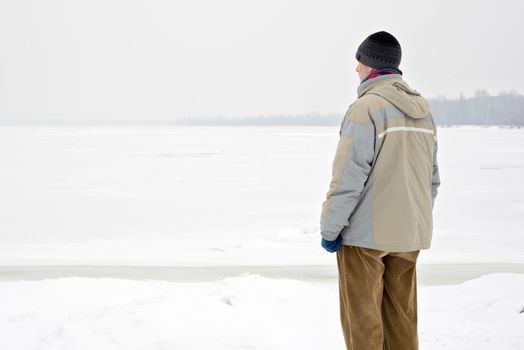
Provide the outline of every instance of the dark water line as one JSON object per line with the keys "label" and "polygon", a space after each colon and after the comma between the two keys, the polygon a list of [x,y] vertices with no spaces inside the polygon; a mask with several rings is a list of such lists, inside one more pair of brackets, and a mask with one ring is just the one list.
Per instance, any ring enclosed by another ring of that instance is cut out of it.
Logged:
{"label": "dark water line", "polygon": [[[320,265],[299,265],[277,266],[248,265],[232,266],[141,266],[117,265],[113,266],[101,265],[40,265],[36,266],[0,266],[0,281],[18,281],[22,280],[35,281],[52,278],[83,277],[99,278],[104,277],[137,280],[161,280],[183,282],[203,282],[216,281],[228,277],[236,277],[245,273],[256,274],[270,278],[283,278],[307,281],[326,282],[335,282],[337,278],[337,271],[336,266]],[[444,285],[460,283],[486,274],[503,272],[524,274],[524,264],[464,264],[417,264],[417,271],[418,285]]]}

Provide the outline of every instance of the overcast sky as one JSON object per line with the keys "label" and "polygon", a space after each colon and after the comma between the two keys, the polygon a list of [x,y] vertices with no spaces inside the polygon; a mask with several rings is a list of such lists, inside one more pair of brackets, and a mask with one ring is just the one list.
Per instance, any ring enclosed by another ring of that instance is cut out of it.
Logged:
{"label": "overcast sky", "polygon": [[238,0],[142,0],[66,0],[58,1],[36,0],[0,0],[0,119],[56,118],[67,120],[153,120],[184,117],[233,117],[316,112],[325,113],[344,113],[350,103],[354,101],[359,80],[355,69],[355,52],[359,44],[371,33],[385,29],[401,42],[403,55],[400,67],[408,84],[427,97],[445,96],[457,98],[461,91],[468,98],[478,89],[485,89],[491,94],[512,90],[524,93],[524,41],[523,0],[475,1],[396,1],[266,0],[260,1]]}

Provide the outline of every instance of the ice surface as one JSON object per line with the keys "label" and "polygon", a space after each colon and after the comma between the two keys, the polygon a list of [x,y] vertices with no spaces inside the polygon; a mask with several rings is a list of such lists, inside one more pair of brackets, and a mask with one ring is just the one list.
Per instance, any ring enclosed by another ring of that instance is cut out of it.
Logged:
{"label": "ice surface", "polygon": [[[0,265],[74,264],[191,265],[331,265],[335,260],[320,248],[318,226],[321,205],[329,185],[332,161],[338,139],[338,127],[157,127],[148,126],[66,127],[23,127],[1,126],[0,133]],[[420,254],[419,263],[524,263],[524,185],[524,129],[473,127],[439,128],[439,157],[442,185],[435,203],[433,246]]]}

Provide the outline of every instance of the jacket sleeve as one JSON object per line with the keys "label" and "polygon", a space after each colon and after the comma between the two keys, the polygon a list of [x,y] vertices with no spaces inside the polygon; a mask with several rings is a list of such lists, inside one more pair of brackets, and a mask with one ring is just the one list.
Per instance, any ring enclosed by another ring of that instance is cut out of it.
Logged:
{"label": "jacket sleeve", "polygon": [[434,206],[434,202],[436,197],[438,193],[438,189],[441,183],[440,178],[438,162],[437,157],[438,148],[437,129],[433,118],[431,115],[431,119],[433,123],[435,142],[433,153],[433,158],[432,181],[432,185],[431,189],[432,199],[432,209]]}
{"label": "jacket sleeve", "polygon": [[367,112],[359,108],[350,107],[342,123],[340,131],[340,137],[333,162],[332,177],[325,201],[323,202],[320,223],[320,229],[322,237],[327,240],[335,240],[344,227],[348,225],[350,217],[358,201],[372,168],[375,144],[375,126]]}
{"label": "jacket sleeve", "polygon": [[438,142],[436,142],[434,147],[433,158],[433,163],[432,184],[432,209],[434,206],[434,202],[436,197],[438,193],[438,189],[440,185],[440,179],[439,168],[437,158]]}

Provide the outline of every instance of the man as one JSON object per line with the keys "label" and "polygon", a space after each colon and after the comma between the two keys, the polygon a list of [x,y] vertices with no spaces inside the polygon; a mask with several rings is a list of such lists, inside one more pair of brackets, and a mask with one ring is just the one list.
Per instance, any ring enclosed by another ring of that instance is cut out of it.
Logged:
{"label": "man", "polygon": [[433,227],[432,210],[440,180],[437,159],[437,129],[432,117],[428,102],[402,79],[402,71],[398,69],[401,59],[401,46],[391,33],[381,31],[372,34],[363,41],[356,52],[357,70],[361,81],[357,90],[358,99],[349,106],[340,127],[340,137],[333,163],[332,178],[322,209],[320,224],[323,247],[330,252],[336,252],[339,281],[340,317],[347,349],[360,350],[418,350],[416,262],[420,250],[430,248]]}

